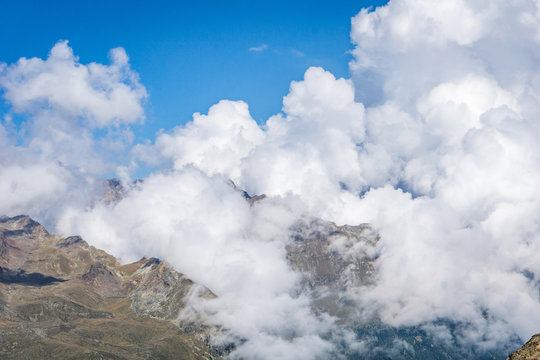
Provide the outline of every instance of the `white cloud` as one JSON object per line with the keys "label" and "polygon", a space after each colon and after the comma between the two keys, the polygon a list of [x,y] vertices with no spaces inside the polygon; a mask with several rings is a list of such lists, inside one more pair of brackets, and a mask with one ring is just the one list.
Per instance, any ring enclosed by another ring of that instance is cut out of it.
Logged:
{"label": "white cloud", "polygon": [[[11,121],[12,113],[6,115],[3,127],[0,123],[0,136],[11,136],[13,141],[2,141],[0,163],[0,191],[5,195],[0,206],[0,213],[11,215],[24,213],[37,217],[49,227],[66,207],[87,206],[103,188],[94,178],[104,172],[113,171],[125,157],[126,147],[130,145],[133,136],[127,124],[144,118],[142,102],[146,96],[146,90],[138,81],[138,76],[130,69],[127,56],[121,47],[110,51],[111,65],[92,64],[82,65],[64,40],[54,46],[46,60],[35,58],[22,58],[14,64],[0,66],[0,86],[6,99],[12,106],[11,111],[18,114],[24,120],[17,126]],[[105,131],[106,135],[97,139],[94,133],[97,127]]]}
{"label": "white cloud", "polygon": [[[43,159],[59,161],[66,166],[73,166],[85,172],[96,173],[114,170],[116,158],[122,158],[133,137],[128,124],[145,119],[142,104],[146,96],[146,89],[138,82],[138,75],[130,69],[127,56],[122,48],[117,48],[110,51],[111,65],[91,63],[86,65],[80,63],[66,41],[60,41],[54,46],[46,60],[35,58],[28,59],[22,58],[17,62],[8,66],[4,64],[0,73],[0,86],[4,91],[5,98],[12,106],[12,112],[19,113],[26,119],[19,129],[24,135],[23,148],[38,155]],[[97,129],[105,130],[107,136],[101,136],[97,147],[94,133]]]}
{"label": "white cloud", "polygon": [[264,133],[250,116],[247,104],[240,101],[236,102],[223,100],[210,108],[208,115],[194,114],[193,121],[184,126],[176,127],[171,134],[165,133],[157,136],[155,148],[141,145],[137,150],[139,156],[150,161],[156,161],[156,155],[166,159],[172,160],[174,168],[179,169],[189,164],[193,164],[210,175],[218,173],[229,176],[232,180],[237,180],[240,174],[240,164],[243,158],[247,157],[252,149],[264,140]]}
{"label": "white cloud", "polygon": [[[364,139],[364,106],[354,101],[354,90],[350,81],[343,79],[335,79],[333,75],[320,68],[311,68],[306,71],[304,82],[292,82],[290,92],[284,99],[283,115],[277,115],[269,119],[266,124],[266,141],[254,149],[252,153],[244,162],[243,177],[238,182],[252,193],[265,193],[269,195],[283,195],[289,193],[300,195],[308,201],[318,201],[320,197],[317,193],[321,192],[329,194],[325,199],[339,196],[341,185],[356,189],[361,186],[362,177],[357,157],[356,145]],[[328,205],[318,204],[325,209]]]}
{"label": "white cloud", "polygon": [[61,41],[54,46],[46,60],[35,58],[28,59],[22,58],[15,64],[4,68],[0,76],[0,86],[4,89],[6,98],[18,112],[35,112],[39,109],[49,109],[68,117],[84,117],[91,127],[104,127],[112,124],[131,123],[144,117],[141,101],[146,97],[146,92],[143,86],[139,84],[137,75],[131,71],[125,51],[121,48],[112,49],[110,53],[111,65],[108,66],[94,63],[86,65],[80,64],[66,41]]}
{"label": "white cloud", "polygon": [[[377,302],[384,320],[394,325],[413,325],[445,318],[464,323],[464,338],[491,348],[516,333],[524,339],[537,331],[538,318],[526,315],[539,310],[540,302],[537,280],[531,281],[521,274],[526,270],[537,274],[536,249],[540,240],[535,218],[540,192],[534,187],[540,176],[540,159],[535,154],[539,149],[534,137],[538,130],[537,116],[538,108],[529,99],[539,97],[538,68],[529,61],[538,58],[536,33],[520,20],[525,13],[537,14],[538,5],[531,2],[491,2],[487,7],[474,1],[433,3],[407,0],[390,2],[387,6],[370,13],[363,11],[353,19],[352,38],[356,45],[352,68],[358,98],[369,103],[366,118],[367,137],[360,156],[362,167],[370,169],[372,187],[357,208],[382,234],[378,285],[365,294],[365,299]],[[504,57],[507,51],[513,54],[512,60]]]}
{"label": "white cloud", "polygon": [[262,52],[268,49],[268,45],[266,44],[260,44],[262,45],[252,47],[250,48],[249,49],[250,52]]}
{"label": "white cloud", "polygon": [[531,1],[519,1],[515,2],[493,1],[488,4],[481,1],[441,1],[436,4],[428,1],[401,0],[393,1],[371,13],[364,9],[352,21],[351,38],[356,47],[353,51],[355,58],[350,65],[357,88],[357,98],[369,105],[395,99],[412,107],[422,92],[439,84],[473,73],[482,76],[493,76],[504,87],[519,86],[523,74],[536,68],[533,58],[537,57],[530,47],[537,43],[538,26],[531,23],[523,24],[523,17],[537,17],[537,4]]}

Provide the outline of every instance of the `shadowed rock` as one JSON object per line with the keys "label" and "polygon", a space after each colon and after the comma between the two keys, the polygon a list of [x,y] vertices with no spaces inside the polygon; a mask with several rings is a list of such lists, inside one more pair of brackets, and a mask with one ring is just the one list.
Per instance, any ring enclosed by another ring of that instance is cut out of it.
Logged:
{"label": "shadowed rock", "polygon": [[0,283],[7,284],[17,284],[31,286],[45,286],[60,282],[63,282],[67,280],[44,275],[40,273],[27,273],[23,270],[11,270],[6,268],[0,267]]}
{"label": "shadowed rock", "polygon": [[57,245],[60,247],[67,247],[71,246],[78,245],[85,243],[83,239],[79,236],[71,236],[66,238]]}

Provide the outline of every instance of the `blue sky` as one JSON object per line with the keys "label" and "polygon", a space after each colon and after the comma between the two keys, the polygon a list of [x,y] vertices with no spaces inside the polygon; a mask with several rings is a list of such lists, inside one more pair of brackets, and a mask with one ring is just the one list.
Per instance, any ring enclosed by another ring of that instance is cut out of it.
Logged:
{"label": "blue sky", "polygon": [[[140,138],[153,138],[154,133],[162,128],[167,129],[190,120],[193,112],[205,113],[211,105],[222,99],[243,100],[249,104],[252,116],[260,123],[279,111],[291,81],[301,79],[308,66],[321,66],[339,77],[348,76],[350,19],[364,7],[383,5],[386,1],[285,2],[224,1],[161,1],[152,3],[139,1],[3,1],[0,16],[0,62],[13,63],[21,57],[45,57],[57,40],[67,40],[82,63],[94,62],[108,63],[107,54],[110,49],[119,46],[124,47],[130,57],[132,67],[140,76],[149,93],[146,109],[147,118],[144,125],[134,129]],[[249,50],[263,46],[263,51]]]}

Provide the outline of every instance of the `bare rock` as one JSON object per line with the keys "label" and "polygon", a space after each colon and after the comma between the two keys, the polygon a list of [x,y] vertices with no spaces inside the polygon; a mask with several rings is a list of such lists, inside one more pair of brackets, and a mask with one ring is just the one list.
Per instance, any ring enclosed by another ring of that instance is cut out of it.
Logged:
{"label": "bare rock", "polygon": [[540,334],[536,334],[525,344],[519,349],[514,352],[508,356],[507,360],[536,360],[540,359]]}
{"label": "bare rock", "polygon": [[376,256],[375,246],[380,237],[366,224],[355,226],[339,226],[331,222],[312,218],[298,221],[290,228],[290,241],[287,247],[287,256],[292,268],[303,273],[303,291],[310,293],[316,311],[325,312],[338,317],[344,321],[350,318],[352,313],[356,311],[355,292],[373,282],[374,263]]}

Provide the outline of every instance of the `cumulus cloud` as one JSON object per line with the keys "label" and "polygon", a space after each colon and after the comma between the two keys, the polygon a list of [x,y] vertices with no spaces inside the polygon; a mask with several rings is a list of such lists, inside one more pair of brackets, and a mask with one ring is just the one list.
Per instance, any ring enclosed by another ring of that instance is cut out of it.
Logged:
{"label": "cumulus cloud", "polygon": [[[94,173],[115,168],[106,162],[115,156],[105,156],[107,152],[119,156],[132,141],[133,136],[127,124],[145,119],[142,104],[146,96],[146,89],[139,83],[137,74],[130,69],[127,55],[122,48],[111,49],[110,53],[111,65],[94,64],[81,64],[66,41],[60,41],[51,50],[46,60],[35,58],[28,59],[24,58],[9,66],[4,64],[0,73],[0,87],[3,91],[5,99],[11,104],[11,112],[22,115],[25,119],[19,130],[24,133],[24,147],[28,150],[37,153],[43,158],[59,161],[66,166],[74,166],[84,171]],[[107,134],[97,139],[95,134],[97,130]]]}
{"label": "cumulus cloud", "polygon": [[[292,82],[289,94],[284,97],[283,113],[272,117],[266,123],[266,141],[255,149],[244,162],[243,176],[238,182],[251,193],[264,193],[268,195],[296,194],[308,201],[321,199],[316,193],[322,192],[329,194],[328,199],[334,195],[338,197],[343,188],[358,188],[361,184],[361,171],[358,161],[356,147],[364,138],[364,106],[354,101],[354,89],[351,82],[345,79],[337,79],[330,73],[320,68],[311,68],[306,71],[304,81]],[[318,204],[325,207],[329,205]]]}
{"label": "cumulus cloud", "polygon": [[360,156],[363,166],[378,167],[373,172],[372,186],[362,199],[359,209],[369,221],[379,227],[382,237],[378,285],[365,295],[383,307],[382,316],[392,325],[410,325],[446,317],[464,324],[464,337],[492,346],[515,332],[525,339],[534,331],[538,320],[529,315],[539,306],[538,281],[522,275],[528,271],[537,274],[535,250],[539,241],[536,216],[539,192],[534,185],[540,173],[535,135],[539,129],[536,119],[538,92],[538,69],[531,61],[538,58],[536,24],[523,20],[538,13],[538,4],[531,2],[492,2],[487,7],[475,1],[431,3],[420,1],[391,1],[388,5],[371,12],[363,10],[353,20],[351,35],[356,46],[351,66],[358,99],[367,103],[366,128],[370,136],[363,144],[364,150]]}
{"label": "cumulus cloud", "polygon": [[[516,335],[525,339],[538,330],[540,307],[540,229],[537,218],[540,208],[540,149],[535,135],[540,133],[539,10],[538,2],[522,0],[511,2],[393,0],[373,11],[363,10],[352,19],[351,38],[354,44],[351,79],[337,78],[320,67],[308,68],[303,80],[292,82],[281,112],[269,118],[261,128],[252,118],[245,102],[221,101],[204,114],[196,113],[190,123],[158,134],[155,141],[134,147],[132,153],[137,159],[162,168],[136,185],[116,204],[89,204],[87,199],[72,199],[74,184],[83,189],[97,172],[77,165],[76,149],[89,149],[97,163],[90,168],[102,169],[108,158],[95,150],[95,127],[107,127],[124,145],[129,143],[129,124],[143,117],[141,101],[146,97],[122,50],[113,50],[111,65],[80,65],[65,42],[57,44],[47,60],[31,59],[0,67],[0,83],[15,111],[32,114],[24,146],[0,142],[1,152],[10,155],[0,159],[0,191],[10,194],[0,211],[10,213],[32,209],[41,217],[51,207],[62,209],[48,215],[61,233],[80,233],[93,244],[129,261],[144,255],[165,258],[180,271],[214,291],[219,297],[192,304],[213,323],[228,327],[240,342],[232,356],[251,358],[313,358],[333,354],[332,333],[337,333],[334,318],[312,312],[309,297],[299,292],[299,274],[291,270],[286,259],[289,227],[300,217],[313,216],[343,224],[371,223],[380,235],[374,284],[353,291],[363,316],[376,316],[391,326],[420,326],[444,337],[488,349],[496,347]],[[267,194],[267,198],[250,206],[228,181],[253,194]],[[340,335],[350,349],[366,349],[370,343],[346,333]],[[0,128],[0,140],[11,138],[7,119]],[[51,193],[61,194],[69,206],[51,202]],[[454,323],[452,335],[440,320]],[[34,178],[47,179],[37,187]],[[51,130],[46,125],[60,124]]]}
{"label": "cumulus cloud", "polygon": [[63,118],[84,117],[91,127],[104,127],[113,123],[130,123],[143,118],[144,114],[140,101],[146,97],[146,92],[143,86],[139,84],[137,75],[130,70],[128,58],[123,48],[115,48],[110,51],[111,64],[107,66],[95,63],[84,65],[80,63],[66,41],[60,41],[52,48],[46,60],[35,58],[28,59],[22,58],[16,63],[3,69],[0,79],[0,85],[3,89],[5,98],[11,103],[16,112],[35,112],[39,109],[48,109],[61,114]]}
{"label": "cumulus cloud", "polygon": [[470,73],[495,78],[505,89],[523,85],[531,80],[523,77],[526,73],[534,71],[536,54],[534,47],[538,40],[538,20],[537,4],[533,1],[504,2],[500,1],[487,3],[480,1],[443,1],[433,4],[427,1],[404,0],[392,2],[371,12],[364,8],[352,21],[351,40],[357,45],[353,51],[355,59],[350,63],[357,90],[357,99],[368,105],[379,104],[389,100],[398,100],[404,105],[413,106],[424,91],[444,82],[453,81]]}
{"label": "cumulus cloud", "polygon": [[[144,119],[142,102],[146,96],[145,88],[139,83],[137,74],[130,69],[127,55],[121,47],[110,51],[111,65],[91,63],[86,65],[80,63],[66,41],[60,41],[52,48],[47,59],[23,58],[11,65],[0,63],[0,87],[11,108],[0,127],[0,137],[9,137],[12,141],[2,141],[0,163],[0,192],[5,194],[0,209],[1,213],[11,215],[25,213],[35,216],[51,226],[62,209],[68,206],[84,206],[100,191],[101,185],[94,179],[102,173],[113,170],[121,164],[114,158],[126,158],[122,155],[130,144],[133,136],[127,124]],[[14,114],[23,120],[16,124],[11,120]],[[104,136],[96,136],[97,131],[105,132]]]}
{"label": "cumulus cloud", "polygon": [[177,127],[170,133],[165,133],[158,136],[154,146],[137,146],[136,152],[140,158],[150,163],[171,160],[175,169],[180,169],[187,165],[191,164],[211,175],[219,173],[227,176],[236,181],[240,174],[240,163],[250,152],[254,147],[262,142],[264,138],[264,133],[258,126],[249,113],[248,106],[245,102],[239,101],[235,102],[223,100],[211,107],[207,115],[193,114],[193,121],[184,126]]}

